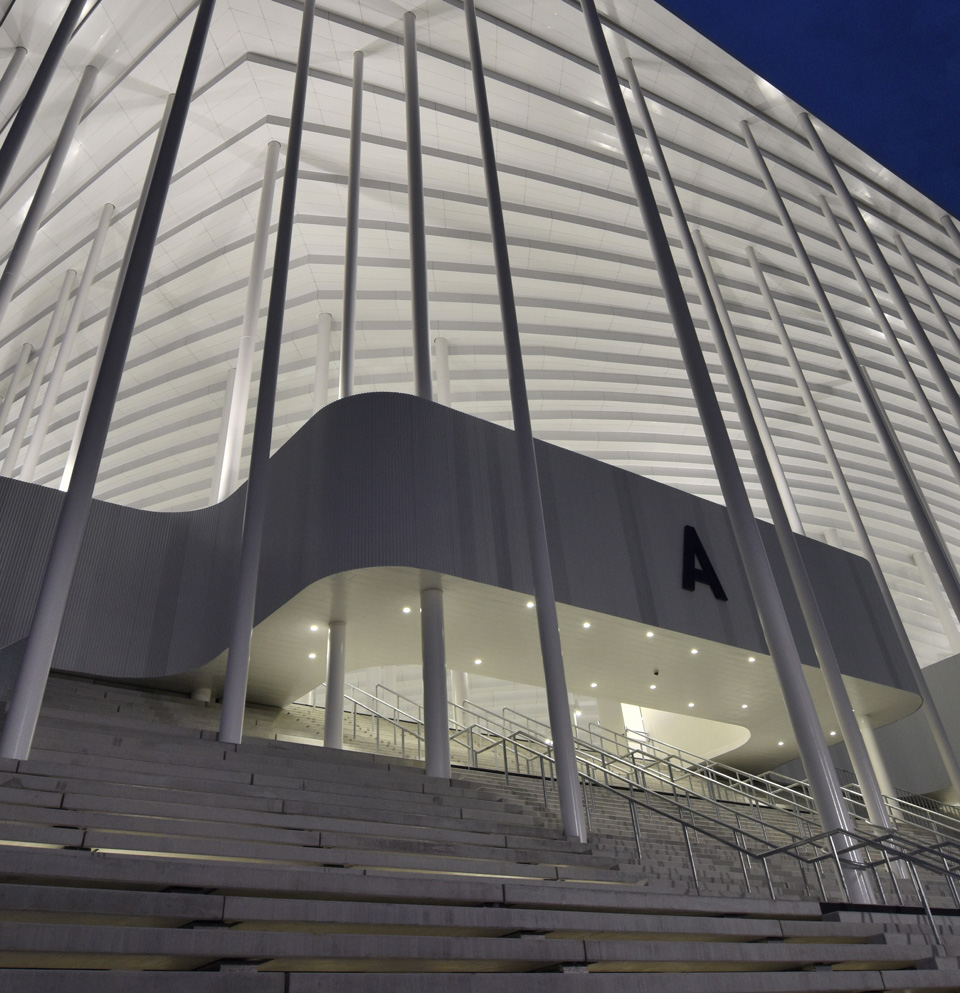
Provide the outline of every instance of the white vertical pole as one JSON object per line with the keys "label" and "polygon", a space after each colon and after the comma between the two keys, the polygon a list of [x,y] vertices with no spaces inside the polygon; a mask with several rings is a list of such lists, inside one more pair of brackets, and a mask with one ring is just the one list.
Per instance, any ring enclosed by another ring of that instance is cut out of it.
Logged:
{"label": "white vertical pole", "polygon": [[21,348],[16,365],[14,366],[0,410],[0,436],[5,429],[9,414],[24,375],[27,366],[33,354],[32,348],[28,343],[24,343]]}
{"label": "white vertical pole", "polygon": [[453,704],[457,707],[462,707],[469,697],[469,677],[467,673],[457,670],[449,669],[450,674],[451,694]]}
{"label": "white vertical pole", "polygon": [[894,239],[900,254],[903,259],[928,305],[934,314],[942,332],[951,346],[955,356],[960,358],[960,338],[951,323],[939,302],[930,285],[922,273],[916,260],[910,252],[903,238],[899,233],[894,233]]}
{"label": "white vertical pole", "polygon": [[88,65],[84,70],[75,95],[33,197],[25,218],[19,230],[0,280],[0,323],[2,323],[22,272],[28,254],[45,215],[50,199],[76,133],[82,115],[86,107],[99,70],[96,66]]}
{"label": "white vertical pole", "polygon": [[896,792],[889,775],[887,767],[875,735],[875,731],[867,714],[857,713],[857,721],[868,753],[876,773],[879,784],[884,796],[896,798]]}
{"label": "white vertical pole", "polygon": [[732,326],[711,262],[708,250],[699,231],[694,231],[693,237],[702,260],[704,273],[708,285],[702,289],[712,294],[719,322],[718,331],[725,336],[734,363],[765,455],[781,501],[792,531],[803,536],[805,532],[784,470],[740,346]]}
{"label": "white vertical pole", "polygon": [[943,594],[940,584],[927,556],[922,552],[914,552],[911,557],[919,572],[932,606],[936,614],[953,653],[960,654],[960,632],[955,615]]}
{"label": "white vertical pole", "polygon": [[313,392],[313,410],[314,414],[327,404],[329,396],[329,381],[331,354],[331,340],[332,316],[328,313],[321,313],[319,317],[317,335],[317,343]]}
{"label": "white vertical pole", "polygon": [[[802,368],[786,330],[756,254],[752,247],[748,247],[747,255],[761,293],[818,440],[833,477],[863,555],[869,564],[922,700],[924,714],[935,740],[949,778],[955,789],[960,793],[960,767],[933,697],[922,671],[874,549]],[[830,535],[837,536],[835,531],[828,529],[825,533],[828,543],[833,543]]]}
{"label": "white vertical pole", "polygon": [[344,266],[344,286],[342,308],[339,391],[340,398],[352,395],[354,391],[354,367],[359,221],[359,202],[362,137],[363,53],[357,50],[354,55],[352,100],[348,176]]}
{"label": "white vertical pole", "polygon": [[793,586],[796,593],[807,629],[810,634],[832,705],[844,737],[871,822],[886,829],[890,827],[889,817],[855,719],[855,715],[839,665],[832,639],[825,625],[815,591],[798,548],[757,431],[738,380],[741,375],[750,378],[744,363],[741,371],[736,364],[731,343],[736,337],[709,259],[709,254],[700,234],[697,230],[692,236],[703,263],[707,287],[700,291],[711,294],[716,310],[716,317],[710,316],[711,327],[717,341],[718,351],[753,458]]}
{"label": "white vertical pole", "polygon": [[174,103],[174,94],[169,94],[167,98],[136,211],[119,271],[113,294],[86,391],[84,395],[59,487],[62,492],[69,488],[81,440],[112,327],[145,207],[147,198],[156,168],[158,158]]}
{"label": "white vertical pole", "polygon": [[912,392],[932,434],[941,451],[944,461],[953,474],[955,482],[960,486],[960,461],[940,422],[878,300],[838,222],[825,198],[821,196],[819,200],[820,209],[826,219],[863,294]]}
{"label": "white vertical pole", "polygon": [[16,47],[6,68],[0,80],[0,106],[3,103],[15,79],[19,69],[24,59],[27,54],[27,50],[21,46]]}
{"label": "white vertical pole", "polygon": [[212,506],[220,501],[220,484],[226,447],[231,405],[236,379],[236,368],[232,365],[228,370],[225,384],[223,404],[221,410],[220,425],[219,429],[209,496],[208,505]]}
{"label": "white vertical pole", "polygon": [[960,252],[960,232],[953,218],[949,215],[944,214],[941,220],[942,225],[953,242],[958,252]]}
{"label": "white vertical pole", "polygon": [[830,183],[855,227],[901,318],[939,389],[943,401],[950,410],[956,424],[960,427],[960,395],[919,322],[898,281],[861,212],[842,179],[838,169],[808,115],[802,112],[798,118],[801,129],[826,172]]}
{"label": "white vertical pole", "polygon": [[567,837],[587,841],[587,829],[570,714],[551,563],[523,362],[516,305],[483,64],[474,0],[463,0],[473,86],[506,356],[523,504],[527,528],[538,628],[554,754],[557,786],[564,832]]}
{"label": "white vertical pole", "polygon": [[446,406],[450,406],[451,400],[449,354],[449,343],[447,337],[439,337],[434,340],[437,401]]}
{"label": "white vertical pole", "polygon": [[270,141],[268,145],[254,238],[241,337],[237,352],[233,390],[229,410],[224,453],[217,499],[222,500],[234,490],[239,478],[240,460],[246,423],[257,331],[267,255],[268,241],[280,146],[279,141]]}
{"label": "white vertical pole", "polygon": [[815,297],[822,316],[858,393],[922,540],[931,557],[954,611],[960,616],[960,578],[934,519],[931,515],[914,476],[902,455],[900,448],[871,384],[855,355],[837,318],[764,158],[745,120],[741,129],[763,182],[768,192],[809,286]]}
{"label": "white vertical pole", "polygon": [[443,778],[450,778],[450,752],[443,601],[442,589],[430,588],[420,591],[423,673],[424,731],[427,775]]}
{"label": "white vertical pole", "polygon": [[[580,0],[626,162],[693,393],[727,507],[737,546],[782,688],[782,692],[818,813],[825,831],[849,831],[853,827],[822,732],[796,646],[736,460],[650,182],[594,1]],[[848,886],[858,899],[871,900],[871,888],[858,872],[848,872]],[[681,209],[677,211],[677,231],[685,235],[688,231]],[[705,307],[710,308],[713,299],[705,289],[700,296]],[[686,254],[702,276],[695,249]],[[731,382],[732,390],[740,380],[735,377]]]}
{"label": "white vertical pole", "polygon": [[324,747],[343,749],[343,732],[346,624],[342,621],[331,621],[329,626],[325,705]]}
{"label": "white vertical pole", "polygon": [[27,482],[32,482],[46,438],[46,434],[60,390],[61,382],[67,366],[99,260],[114,213],[114,205],[108,202],[102,209],[100,219],[74,300],[73,307],[61,340],[53,367],[20,472],[20,478]]}
{"label": "white vertical pole", "polygon": [[19,416],[0,471],[0,475],[12,478],[33,412],[51,353],[62,326],[77,273],[71,268],[65,274],[54,310],[46,333],[42,342],[29,384],[22,404]]}

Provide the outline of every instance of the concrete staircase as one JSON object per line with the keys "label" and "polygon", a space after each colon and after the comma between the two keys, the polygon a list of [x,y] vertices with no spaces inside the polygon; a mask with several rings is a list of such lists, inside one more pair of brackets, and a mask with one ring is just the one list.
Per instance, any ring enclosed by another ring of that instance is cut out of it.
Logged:
{"label": "concrete staircase", "polygon": [[416,762],[275,739],[277,733],[309,738],[305,721],[285,712],[250,708],[248,736],[239,748],[216,741],[217,708],[168,694],[56,678],[51,683],[31,759],[0,764],[0,991],[178,991],[392,993],[432,990],[456,993],[571,991],[647,993],[960,989],[960,917],[938,916],[943,944],[935,943],[927,920],[916,912],[823,908],[815,901],[745,895],[739,867],[701,838],[704,896],[695,893],[682,840],[653,815],[644,824],[642,854],[622,834],[615,809],[594,804],[595,837],[586,845],[564,840],[553,811],[543,811],[541,781],[474,772],[447,780],[428,778]]}

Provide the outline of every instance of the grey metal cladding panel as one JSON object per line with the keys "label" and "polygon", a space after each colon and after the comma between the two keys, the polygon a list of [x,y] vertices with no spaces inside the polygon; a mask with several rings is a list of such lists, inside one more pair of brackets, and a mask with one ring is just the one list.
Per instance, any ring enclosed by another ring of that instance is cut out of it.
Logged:
{"label": "grey metal cladding panel", "polygon": [[[325,407],[273,456],[256,615],[261,620],[314,581],[348,570],[387,566],[415,567],[531,594],[532,586],[513,432],[406,394],[373,393],[347,398]],[[537,442],[558,599],[571,604],[758,651],[765,646],[724,508],[589,458]],[[218,506],[185,513],[159,514],[97,502],[84,545],[55,665],[64,669],[117,676],[165,675],[203,665],[226,647],[244,495],[242,488]],[[838,644],[843,671],[899,686],[905,679],[896,641],[866,563],[842,551],[808,541],[801,543],[814,578],[830,599],[824,616]],[[0,478],[0,646],[26,635],[61,493]],[[681,589],[683,527],[695,525],[730,599],[721,603],[703,583],[692,592]],[[761,525],[776,571],[785,573],[769,525]],[[804,660],[816,664],[804,633],[800,645]],[[791,593],[787,606],[793,620],[800,614]]]}

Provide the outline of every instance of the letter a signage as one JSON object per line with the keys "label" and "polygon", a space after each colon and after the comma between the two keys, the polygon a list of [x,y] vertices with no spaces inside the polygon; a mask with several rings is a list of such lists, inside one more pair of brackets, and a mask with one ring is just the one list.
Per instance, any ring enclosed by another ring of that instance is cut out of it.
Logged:
{"label": "letter a signage", "polygon": [[693,526],[687,525],[684,529],[682,568],[682,589],[694,592],[697,583],[703,583],[709,586],[716,599],[723,601],[728,599],[717,574],[709,558],[702,542]]}

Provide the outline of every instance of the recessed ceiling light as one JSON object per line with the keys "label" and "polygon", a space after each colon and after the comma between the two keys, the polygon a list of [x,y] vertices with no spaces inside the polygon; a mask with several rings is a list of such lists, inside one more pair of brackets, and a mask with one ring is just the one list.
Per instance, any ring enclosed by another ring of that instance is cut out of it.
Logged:
{"label": "recessed ceiling light", "polygon": [[748,705],[746,704],[742,704],[741,707],[741,709],[748,709]]}
{"label": "recessed ceiling light", "polygon": [[654,632],[650,631],[646,632],[646,637],[650,638],[654,637]]}
{"label": "recessed ceiling light", "polygon": [[783,741],[779,741],[778,744],[778,746],[783,746],[784,744],[784,742]]}
{"label": "recessed ceiling light", "polygon": [[591,627],[591,623],[587,621],[583,622],[583,627],[584,629],[588,629]]}
{"label": "recessed ceiling light", "polygon": [[691,655],[692,654],[698,654],[698,649],[694,648],[690,650]]}
{"label": "recessed ceiling light", "polygon": [[317,656],[316,653],[309,653],[308,658],[312,659],[316,659]]}
{"label": "recessed ceiling light", "polygon": [[482,660],[478,658],[474,660],[474,664],[477,665],[478,665],[482,664]]}
{"label": "recessed ceiling light", "polygon": [[590,684],[591,688],[597,688],[598,684],[595,682],[593,682]]}
{"label": "recessed ceiling light", "polygon": [[748,662],[752,663],[756,662],[756,658],[751,656],[752,657],[748,657]]}
{"label": "recessed ceiling light", "polygon": [[534,608],[535,604],[533,601],[528,601],[526,604],[526,608],[530,609]]}
{"label": "recessed ceiling light", "polygon": [[314,624],[310,626],[310,631],[315,632],[319,630],[319,626],[315,624]]}
{"label": "recessed ceiling light", "polygon": [[408,606],[406,606],[402,608],[402,613],[407,614],[411,613],[411,608]]}
{"label": "recessed ceiling light", "polygon": [[652,690],[656,690],[657,686],[656,684],[650,684],[650,687],[648,687]]}
{"label": "recessed ceiling light", "polygon": [[688,704],[688,708],[692,708],[695,706],[694,702],[689,702]]}
{"label": "recessed ceiling light", "polygon": [[830,736],[834,736],[836,735],[836,731],[831,731],[830,734]]}

